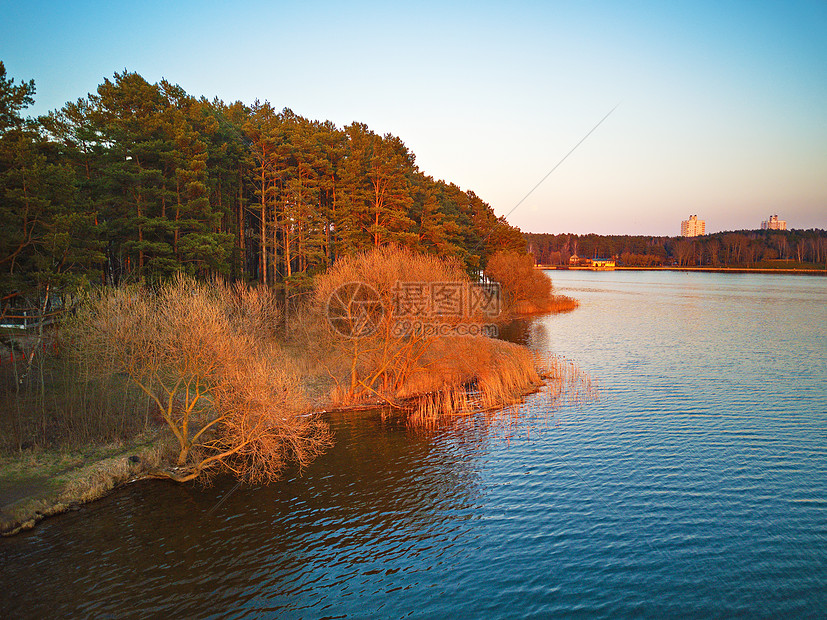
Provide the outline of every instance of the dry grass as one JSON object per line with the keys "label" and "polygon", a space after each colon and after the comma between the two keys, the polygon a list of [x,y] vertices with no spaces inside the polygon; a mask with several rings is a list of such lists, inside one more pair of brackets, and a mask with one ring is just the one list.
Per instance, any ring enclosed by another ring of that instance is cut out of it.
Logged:
{"label": "dry grass", "polygon": [[[408,419],[408,426],[415,432],[429,433],[441,428],[446,424],[454,424],[457,415],[467,417],[472,414],[475,430],[481,424],[488,434],[508,441],[524,434],[528,438],[542,429],[560,406],[578,407],[599,398],[599,388],[592,378],[571,361],[551,355],[533,355],[533,366],[541,380],[534,391],[537,395],[528,406],[525,400],[528,390],[519,391],[520,381],[525,379],[518,376],[502,386],[495,385],[493,392],[495,398],[487,402],[479,397],[479,390],[444,389],[437,393],[427,395],[419,400],[416,408]],[[530,373],[528,365],[523,361],[523,368]]]}
{"label": "dry grass", "polygon": [[413,400],[416,416],[423,418],[444,415],[466,414],[472,411],[499,407],[516,402],[524,395],[542,384],[542,379],[535,365],[535,361],[529,349],[511,343],[480,337],[451,337],[432,341],[431,345],[398,394],[398,398]]}
{"label": "dry grass", "polygon": [[599,387],[596,381],[587,373],[582,370],[576,363],[564,358],[548,354],[538,358],[538,365],[542,370],[543,375],[547,380],[547,392],[551,406],[556,407],[563,405],[572,406],[579,406],[599,399]]}
{"label": "dry grass", "polygon": [[579,301],[566,295],[558,294],[554,294],[544,301],[536,300],[520,300],[516,301],[512,309],[512,315],[527,316],[538,314],[561,313],[571,311],[579,307]]}

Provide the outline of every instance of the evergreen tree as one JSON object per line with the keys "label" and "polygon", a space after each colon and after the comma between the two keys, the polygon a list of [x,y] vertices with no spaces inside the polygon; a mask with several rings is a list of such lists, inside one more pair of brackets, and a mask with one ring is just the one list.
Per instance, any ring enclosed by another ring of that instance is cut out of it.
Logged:
{"label": "evergreen tree", "polygon": [[[88,267],[105,271],[108,284],[127,279],[163,280],[178,270],[203,277],[214,273],[301,288],[339,257],[371,247],[393,243],[462,260],[470,273],[478,273],[494,249],[520,247],[521,235],[474,194],[426,176],[417,169],[414,156],[397,136],[379,136],[362,123],[354,123],[341,130],[329,122],[312,121],[285,109],[278,114],[268,102],[250,105],[195,98],[167,80],[152,85],[137,73],[125,71],[105,80],[94,93],[42,118],[37,126],[24,122],[19,113],[33,99],[34,83],[13,84],[0,64],[0,120],[3,130],[1,181],[5,199],[0,213],[10,232],[0,244],[0,261],[8,274],[38,271],[31,260],[21,268],[24,255],[29,259],[47,220],[55,233],[52,246],[57,252],[60,226],[82,227],[89,244]],[[67,217],[56,218],[58,204]]]}
{"label": "evergreen tree", "polygon": [[44,312],[50,302],[95,274],[95,265],[100,263],[101,256],[94,229],[94,214],[82,211],[78,202],[74,172],[54,143],[50,142],[37,121],[22,119],[21,111],[33,102],[35,87],[32,81],[15,86],[14,80],[7,79],[4,65],[0,61],[0,227],[4,228],[0,240],[0,296],[9,302],[16,297],[19,306],[34,306]]}

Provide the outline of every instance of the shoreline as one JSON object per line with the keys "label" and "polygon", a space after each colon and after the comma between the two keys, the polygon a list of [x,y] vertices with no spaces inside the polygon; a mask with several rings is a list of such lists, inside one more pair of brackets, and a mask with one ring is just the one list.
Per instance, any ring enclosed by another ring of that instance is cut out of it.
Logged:
{"label": "shoreline", "polygon": [[[353,351],[347,339],[324,348],[324,324],[308,323],[305,330],[283,340],[261,327],[269,309],[275,312],[273,296],[243,288],[242,302],[251,310],[236,322],[215,322],[216,327],[199,336],[249,346],[238,330],[242,325],[256,330],[252,345],[261,344],[261,353],[287,368],[281,375],[268,365],[244,365],[235,357],[218,355],[212,361],[223,374],[203,379],[207,394],[211,380],[238,399],[216,404],[243,419],[251,402],[251,415],[258,415],[258,401],[247,399],[257,391],[237,389],[250,381],[274,396],[266,411],[282,412],[281,416],[272,415],[260,436],[243,437],[245,445],[261,441],[259,469],[246,476],[242,454],[237,460],[238,469],[229,466],[239,479],[278,480],[284,459],[306,464],[327,447],[326,425],[316,416],[339,409],[385,407],[409,411],[411,419],[430,424],[441,418],[509,407],[538,389],[551,375],[563,377],[558,364],[550,364],[523,345],[481,336],[453,336],[407,342],[384,332]],[[201,475],[203,466],[223,468],[238,449],[207,455],[194,453],[197,448],[215,449],[200,436],[227,416],[206,407],[203,419],[192,414],[193,435],[187,434],[195,399],[179,412],[174,399],[190,398],[189,382],[183,395],[177,392],[181,379],[170,390],[159,381],[170,397],[162,404],[142,382],[146,378],[125,373],[161,408],[160,419],[144,416],[144,428],[122,426],[117,443],[95,445],[93,437],[72,451],[72,441],[61,444],[56,439],[50,450],[17,451],[0,456],[0,534],[7,536],[33,528],[42,518],[69,511],[139,479],[165,477],[181,482]],[[325,285],[336,293],[338,280],[353,281],[372,271],[393,273],[405,267],[413,281],[440,276],[442,280],[465,281],[466,275],[434,258],[418,257],[391,249],[358,256],[355,266],[341,261],[319,286],[315,294],[325,300]],[[202,289],[207,285],[177,279],[165,286],[164,295],[152,298],[152,303],[164,302],[185,317],[183,328],[216,311],[231,312],[238,304],[227,286],[215,298]],[[533,269],[533,261],[506,256],[500,262],[522,261],[522,277],[528,281],[542,280],[549,304],[529,302],[520,314],[552,314],[577,307],[577,301],[563,295],[551,296],[551,282]],[[290,444],[295,451],[286,457],[269,447],[285,438],[277,432],[293,432],[310,447]],[[98,335],[103,332],[87,319],[83,351],[104,350]],[[192,297],[189,284],[205,302],[191,314],[184,313],[182,303]],[[201,356],[194,339],[183,350],[173,349],[176,356]],[[361,350],[371,345],[388,357],[375,359]],[[143,334],[138,328],[126,334],[127,343]],[[392,290],[386,281],[374,283],[379,290]],[[102,324],[105,330],[116,323],[107,318]],[[229,432],[241,425],[232,417]],[[518,291],[521,283],[508,281]],[[115,289],[115,300],[124,290]],[[132,348],[125,359],[136,355]]]}
{"label": "shoreline", "polygon": [[[77,510],[82,506],[103,498],[128,484],[148,479],[162,479],[157,473],[165,469],[163,456],[165,438],[158,435],[152,438],[141,436],[130,442],[92,448],[92,454],[64,453],[58,450],[29,454],[18,460],[13,457],[4,457],[0,464],[0,537],[11,537],[30,530],[46,518]],[[392,406],[387,402],[379,400],[350,405],[322,407],[307,414],[312,416],[352,411],[362,411]],[[522,399],[540,390],[552,376],[541,376],[542,383],[526,385],[517,398]],[[438,391],[408,399],[411,414],[416,410],[416,403],[423,397],[439,394]],[[471,411],[446,414],[447,417],[470,415]],[[506,407],[513,403],[503,402],[496,407]]]}
{"label": "shoreline", "polygon": [[800,269],[729,267],[678,267],[674,266],[662,267],[624,267],[619,266],[611,268],[574,267],[547,265],[536,265],[536,269],[547,270],[574,271],[677,271],[723,273],[750,273],[773,274],[806,275],[827,276],[827,269]]}
{"label": "shoreline", "polygon": [[77,510],[83,505],[102,498],[126,484],[153,477],[150,470],[159,468],[164,439],[158,434],[148,435],[144,434],[122,444],[97,445],[84,452],[69,452],[58,449],[33,452],[16,457],[4,456],[0,470],[0,536],[8,537],[30,530],[45,518]]}

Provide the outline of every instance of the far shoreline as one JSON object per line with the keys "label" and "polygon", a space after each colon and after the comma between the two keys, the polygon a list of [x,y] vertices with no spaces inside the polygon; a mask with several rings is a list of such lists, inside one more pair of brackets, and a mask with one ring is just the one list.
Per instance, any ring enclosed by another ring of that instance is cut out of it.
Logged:
{"label": "far shoreline", "polygon": [[567,271],[679,271],[721,273],[750,273],[773,274],[808,275],[827,276],[827,269],[778,269],[735,267],[679,267],[675,266],[657,267],[619,267],[609,268],[574,267],[555,265],[536,265],[536,269]]}

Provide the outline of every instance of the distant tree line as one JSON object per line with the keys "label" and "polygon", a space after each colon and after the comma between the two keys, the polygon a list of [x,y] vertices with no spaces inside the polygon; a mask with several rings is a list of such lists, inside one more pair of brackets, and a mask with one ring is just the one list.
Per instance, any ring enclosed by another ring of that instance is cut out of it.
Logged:
{"label": "distant tree line", "polygon": [[34,102],[35,82],[14,83],[0,61],[0,290],[5,296],[24,292],[42,300],[44,290],[64,290],[83,281],[111,284],[134,281],[157,282],[179,271],[201,278],[218,274],[230,280],[256,281],[270,285],[302,287],[339,257],[391,243],[419,251],[458,259],[469,273],[479,273],[496,249],[525,249],[524,238],[474,193],[426,175],[415,165],[415,156],[397,136],[377,134],[357,121],[341,128],[257,101],[250,105],[194,97],[166,79],[152,85],[137,73],[125,71],[101,83],[95,92],[37,119],[23,118],[23,110]]}
{"label": "distant tree line", "polygon": [[797,264],[824,265],[827,260],[827,231],[816,229],[804,230],[751,230],[717,233],[696,237],[611,236],[604,235],[546,234],[525,233],[528,248],[539,264],[554,265],[567,265],[571,256],[576,255],[582,258],[615,258],[621,266],[733,266],[738,267],[781,266],[777,261],[786,261]]}

